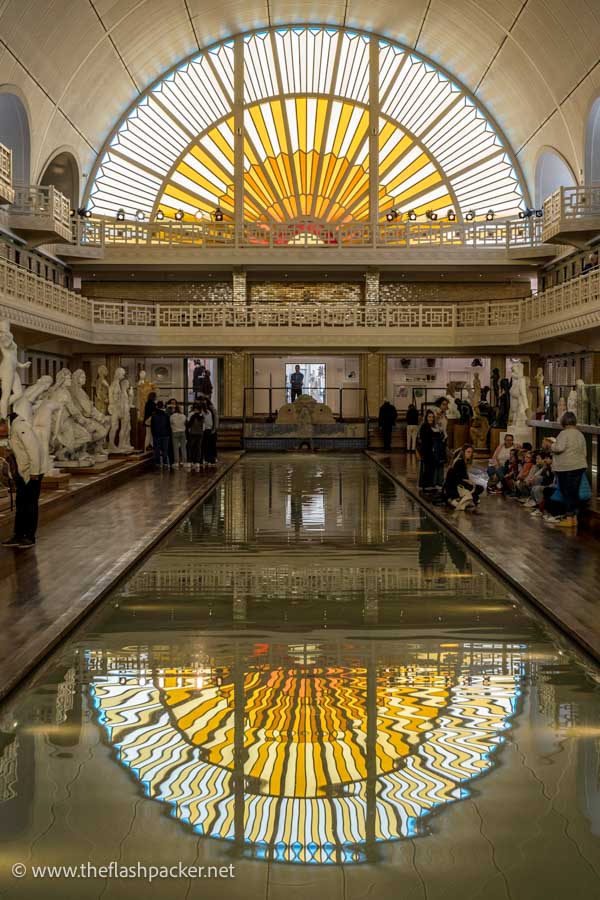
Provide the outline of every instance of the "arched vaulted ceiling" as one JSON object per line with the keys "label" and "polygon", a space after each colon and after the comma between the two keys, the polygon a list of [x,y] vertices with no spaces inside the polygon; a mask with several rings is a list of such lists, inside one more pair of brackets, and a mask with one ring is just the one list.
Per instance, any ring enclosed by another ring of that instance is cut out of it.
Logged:
{"label": "arched vaulted ceiling", "polygon": [[38,178],[56,147],[71,147],[77,154],[86,174],[111,129],[147,86],[179,60],[232,34],[272,25],[313,22],[357,28],[386,35],[437,61],[466,85],[497,120],[517,154],[533,193],[533,175],[538,152],[545,146],[556,146],[577,175],[583,167],[585,121],[591,104],[600,91],[600,4],[583,0],[403,0],[329,0],[328,4],[311,0],[117,0],[0,0],[0,84],[15,84],[27,101],[32,127],[32,177]]}

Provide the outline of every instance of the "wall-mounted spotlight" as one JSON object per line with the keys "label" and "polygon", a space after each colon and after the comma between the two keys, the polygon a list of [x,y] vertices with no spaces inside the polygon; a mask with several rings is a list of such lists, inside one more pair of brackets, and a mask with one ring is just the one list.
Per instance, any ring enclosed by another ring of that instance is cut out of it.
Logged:
{"label": "wall-mounted spotlight", "polygon": [[437,212],[434,211],[430,209],[426,211],[426,216],[429,220],[433,221],[437,221],[438,216]]}
{"label": "wall-mounted spotlight", "polygon": [[447,217],[448,221],[455,221],[456,219],[456,214],[454,210],[453,209],[449,209],[447,213]]}
{"label": "wall-mounted spotlight", "polygon": [[164,220],[165,216],[164,212],[163,211],[159,209],[156,214],[156,220],[160,221]]}
{"label": "wall-mounted spotlight", "polygon": [[487,222],[488,221],[493,221],[494,217],[494,211],[495,210],[492,209],[488,210],[485,217]]}
{"label": "wall-mounted spotlight", "polygon": [[476,214],[474,210],[470,210],[465,214],[465,219],[466,221],[470,221],[474,220]]}
{"label": "wall-mounted spotlight", "polygon": [[183,219],[184,215],[184,211],[180,209],[176,211],[175,216],[175,220],[180,221]]}
{"label": "wall-mounted spotlight", "polygon": [[120,208],[117,213],[116,217],[118,221],[124,221],[125,219],[125,212],[123,208]]}
{"label": "wall-mounted spotlight", "polygon": [[395,208],[391,208],[386,214],[386,221],[391,222],[398,218],[398,212]]}
{"label": "wall-mounted spotlight", "polygon": [[203,219],[205,217],[204,216],[203,212],[199,209],[198,209],[195,214],[195,219],[199,221]]}
{"label": "wall-mounted spotlight", "polygon": [[138,209],[136,212],[136,218],[139,222],[140,221],[144,220],[145,216],[143,211]]}
{"label": "wall-mounted spotlight", "polygon": [[542,218],[544,214],[543,211],[543,209],[536,209],[535,212],[535,216],[538,218]]}
{"label": "wall-mounted spotlight", "polygon": [[77,211],[73,208],[71,208],[69,214],[71,218],[75,217]]}
{"label": "wall-mounted spotlight", "polygon": [[409,210],[407,214],[409,221],[416,221],[417,217],[417,213],[413,210]]}
{"label": "wall-mounted spotlight", "polygon": [[224,218],[224,214],[222,210],[219,206],[217,206],[214,211],[214,218],[215,222],[222,222]]}

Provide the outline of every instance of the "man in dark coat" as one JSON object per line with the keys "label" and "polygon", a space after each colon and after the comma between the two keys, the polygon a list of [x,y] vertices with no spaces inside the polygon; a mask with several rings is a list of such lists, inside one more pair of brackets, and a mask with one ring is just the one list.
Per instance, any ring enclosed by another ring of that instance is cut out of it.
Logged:
{"label": "man in dark coat", "polygon": [[378,421],[379,427],[382,433],[383,439],[384,451],[391,451],[392,431],[398,417],[397,408],[386,399],[384,401],[379,411]]}

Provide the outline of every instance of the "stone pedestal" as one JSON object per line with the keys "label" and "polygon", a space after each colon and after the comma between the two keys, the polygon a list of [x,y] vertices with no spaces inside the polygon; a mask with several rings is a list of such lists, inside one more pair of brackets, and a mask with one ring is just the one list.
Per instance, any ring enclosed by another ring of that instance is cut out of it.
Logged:
{"label": "stone pedestal", "polygon": [[454,426],[453,433],[453,447],[458,448],[468,442],[469,434],[469,425],[467,424],[462,425],[457,422]]}
{"label": "stone pedestal", "polygon": [[46,474],[42,480],[41,489],[43,491],[54,491],[59,490],[66,491],[70,489],[70,481],[71,475],[68,473],[62,473],[58,474]]}

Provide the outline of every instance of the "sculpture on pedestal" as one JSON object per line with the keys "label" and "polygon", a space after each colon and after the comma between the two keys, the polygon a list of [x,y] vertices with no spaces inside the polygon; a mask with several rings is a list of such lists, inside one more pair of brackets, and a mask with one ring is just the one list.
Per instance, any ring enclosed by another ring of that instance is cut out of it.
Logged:
{"label": "sculpture on pedestal", "polygon": [[488,435],[490,428],[488,420],[482,415],[475,414],[470,426],[470,436],[471,442],[476,449],[487,449]]}
{"label": "sculpture on pedestal", "polygon": [[61,408],[60,404],[51,398],[52,376],[43,376],[37,383],[43,382],[46,386],[44,391],[39,396],[34,406],[33,419],[33,427],[42,447],[43,459],[43,468],[44,474],[59,474],[59,470],[54,468],[54,457],[50,450],[55,446],[59,421],[58,414]]}
{"label": "sculpture on pedestal", "polygon": [[10,323],[5,319],[0,321],[0,351],[1,355],[0,366],[0,383],[2,392],[0,400],[0,419],[7,420],[10,406],[23,395],[23,391],[20,376],[17,370],[30,367],[30,363],[19,363],[18,358],[18,351],[16,343],[10,330]]}
{"label": "sculpture on pedestal", "polygon": [[[110,452],[130,452],[133,448],[130,443],[130,404],[129,383],[125,377],[125,370],[119,366],[115,371],[113,379],[109,387],[109,406],[110,424],[108,440]],[[124,389],[123,385],[124,380],[126,384]],[[117,433],[119,438],[117,445]]]}
{"label": "sculpture on pedestal", "polygon": [[136,391],[136,398],[137,418],[138,422],[144,422],[144,416],[145,406],[150,393],[156,392],[156,386],[153,382],[146,381],[146,370],[140,370]]}
{"label": "sculpture on pedestal", "polygon": [[70,387],[70,393],[77,408],[84,421],[84,426],[89,433],[88,450],[96,461],[104,461],[109,457],[105,447],[105,443],[110,419],[95,407],[85,390],[86,376],[82,369],[77,369],[72,376],[72,383]]}
{"label": "sculpture on pedestal", "polygon": [[536,373],[535,380],[537,389],[536,408],[536,412],[543,413],[545,405],[545,392],[544,373],[542,368],[538,367]]}
{"label": "sculpture on pedestal", "polygon": [[567,398],[567,410],[577,415],[578,396],[576,388],[572,388]]}
{"label": "sculpture on pedestal", "polygon": [[86,427],[85,419],[78,408],[71,394],[72,375],[69,369],[62,369],[57,373],[55,384],[49,395],[50,399],[59,405],[58,420],[55,432],[56,437],[54,442],[56,459],[60,466],[94,466],[94,460],[86,447],[90,442],[90,434]]}
{"label": "sculpture on pedestal", "polygon": [[523,372],[523,364],[518,361],[511,366],[512,382],[510,389],[510,423],[518,427],[526,425],[527,419],[528,405],[527,384]]}
{"label": "sculpture on pedestal", "polygon": [[98,369],[95,385],[95,407],[102,415],[106,415],[108,411],[109,384],[108,379],[108,370],[106,366],[100,365]]}
{"label": "sculpture on pedestal", "polygon": [[492,372],[491,382],[492,394],[492,402],[495,407],[497,407],[499,403],[500,395],[500,370],[495,367]]}
{"label": "sculpture on pedestal", "polygon": [[560,420],[567,410],[567,406],[565,398],[562,395],[559,399],[557,406],[557,421],[561,421]]}
{"label": "sculpture on pedestal", "polygon": [[472,406],[476,416],[477,414],[481,400],[481,392],[482,388],[480,378],[478,372],[474,372],[473,376],[472,387]]}

